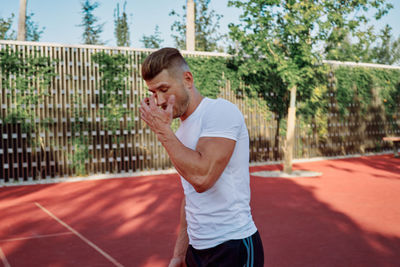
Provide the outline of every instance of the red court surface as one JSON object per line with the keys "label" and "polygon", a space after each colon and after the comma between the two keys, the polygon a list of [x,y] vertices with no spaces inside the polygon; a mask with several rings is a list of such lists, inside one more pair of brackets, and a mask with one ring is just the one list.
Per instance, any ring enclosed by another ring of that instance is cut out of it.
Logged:
{"label": "red court surface", "polygon": [[[28,186],[8,187],[0,188],[0,266],[14,267],[29,266],[145,266],[151,267],[167,266],[174,246],[179,220],[179,208],[182,192],[177,174],[164,175]],[[263,238],[266,266],[284,267],[289,266],[341,266],[400,266],[400,160],[389,155],[329,160],[295,164],[295,168],[321,172],[323,176],[315,178],[271,178],[251,177],[253,217]],[[252,166],[251,171],[279,169],[278,166]]]}

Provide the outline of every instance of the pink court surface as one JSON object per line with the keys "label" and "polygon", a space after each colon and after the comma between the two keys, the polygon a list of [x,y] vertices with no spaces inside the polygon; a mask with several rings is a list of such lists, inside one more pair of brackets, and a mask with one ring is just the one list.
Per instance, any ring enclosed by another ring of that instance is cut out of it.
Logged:
{"label": "pink court surface", "polygon": [[[40,185],[6,187],[0,188],[0,266],[12,267],[27,266],[167,266],[172,253],[178,228],[180,202],[183,194],[177,173],[164,175]],[[266,266],[284,267],[289,266],[345,266],[400,266],[400,160],[389,155],[318,161],[295,164],[295,169],[311,170],[324,173],[321,177],[307,178],[273,178],[251,177],[252,198],[251,203],[253,215],[263,240]],[[251,172],[266,170],[278,170],[279,166],[251,166]]]}

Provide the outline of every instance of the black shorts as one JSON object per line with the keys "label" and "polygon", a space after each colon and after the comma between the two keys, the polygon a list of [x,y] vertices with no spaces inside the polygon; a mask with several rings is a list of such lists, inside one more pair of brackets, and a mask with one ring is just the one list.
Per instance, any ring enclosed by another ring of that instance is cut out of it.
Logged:
{"label": "black shorts", "polygon": [[238,240],[230,240],[211,248],[200,250],[194,248],[189,244],[186,255],[186,263],[188,267],[240,267],[260,267],[264,266],[264,255],[262,242],[258,231],[250,237]]}

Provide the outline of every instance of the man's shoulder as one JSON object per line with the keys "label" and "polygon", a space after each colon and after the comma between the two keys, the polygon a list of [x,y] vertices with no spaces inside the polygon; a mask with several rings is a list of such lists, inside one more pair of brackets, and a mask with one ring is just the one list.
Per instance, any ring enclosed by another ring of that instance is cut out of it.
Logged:
{"label": "man's shoulder", "polygon": [[244,117],[242,113],[238,107],[234,104],[226,99],[219,98],[217,99],[210,99],[207,106],[206,105],[203,118],[203,122],[206,123],[212,121],[214,125],[220,124],[220,126],[229,124],[231,125],[235,125],[244,123]]}
{"label": "man's shoulder", "polygon": [[230,111],[235,110],[239,111],[238,107],[236,105],[229,101],[225,99],[221,98],[216,98],[218,99],[209,99],[209,106],[208,110],[227,111],[232,110]]}

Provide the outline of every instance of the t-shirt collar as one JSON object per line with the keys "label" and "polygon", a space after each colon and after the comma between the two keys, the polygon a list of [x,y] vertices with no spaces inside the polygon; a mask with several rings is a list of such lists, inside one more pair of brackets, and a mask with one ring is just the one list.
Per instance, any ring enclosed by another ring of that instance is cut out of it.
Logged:
{"label": "t-shirt collar", "polygon": [[190,117],[187,117],[183,122],[181,119],[181,123],[186,123],[188,121],[192,120],[192,119],[197,117],[201,109],[205,102],[207,102],[209,98],[208,97],[204,97],[196,108],[193,113],[188,116]]}

